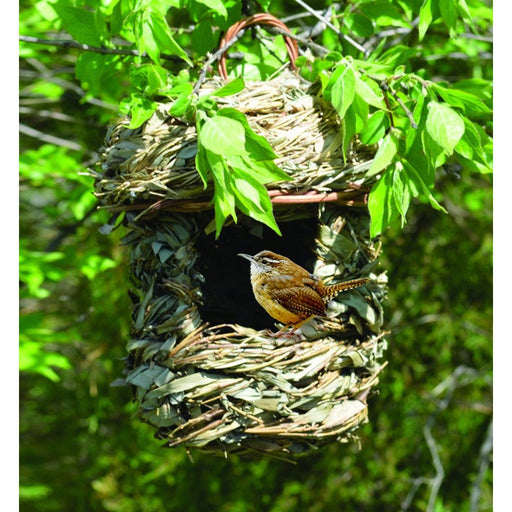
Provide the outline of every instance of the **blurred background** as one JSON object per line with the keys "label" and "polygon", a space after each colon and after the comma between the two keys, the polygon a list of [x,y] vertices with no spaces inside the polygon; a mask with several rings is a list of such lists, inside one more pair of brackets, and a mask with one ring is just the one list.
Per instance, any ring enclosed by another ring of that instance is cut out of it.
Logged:
{"label": "blurred background", "polygon": [[[153,429],[135,419],[136,406],[128,389],[110,386],[122,374],[131,318],[126,250],[121,247],[122,227],[105,236],[99,230],[110,218],[96,207],[91,178],[82,173],[92,164],[109,123],[119,115],[119,104],[129,87],[128,70],[131,57],[110,56],[112,63],[97,71],[97,81],[82,81],[77,49],[24,42],[20,48],[20,379],[19,383],[20,471],[20,508],[24,511],[90,511],[151,512],[162,510],[270,511],[274,512],[350,510],[359,511],[433,510],[437,511],[492,511],[492,177],[455,164],[444,166],[436,181],[436,197],[448,211],[447,215],[419,202],[411,206],[405,227],[391,226],[382,236],[381,266],[389,275],[389,295],[385,308],[389,363],[369,404],[369,422],[359,430],[360,444],[331,445],[294,463],[273,459],[219,458],[162,447],[153,437]],[[411,66],[427,68],[430,76],[451,80],[471,79],[492,80],[492,9],[489,2],[469,0],[447,3],[471,8],[477,30],[467,30],[463,24],[453,34],[441,18],[411,60]],[[62,33],[54,4],[103,9],[117,1],[72,2],[26,0],[20,3],[20,34],[54,40],[71,38]],[[415,15],[422,1],[396,1],[396,17],[388,8],[393,2],[375,1],[372,6],[386,7],[387,16],[360,15],[371,22],[366,39],[390,30],[389,41],[416,47],[415,31],[397,22]],[[212,44],[194,42],[193,28],[200,22],[192,10],[175,8],[168,23],[179,28],[199,57],[215,47],[220,30],[212,32]],[[299,2],[263,2],[281,20],[300,16],[304,26],[316,24]],[[338,9],[359,9],[364,15],[366,2],[344,2]],[[320,36],[319,44],[333,45],[329,31]],[[362,39],[368,25],[350,28]],[[327,3],[310,1],[308,5],[322,11]]]}

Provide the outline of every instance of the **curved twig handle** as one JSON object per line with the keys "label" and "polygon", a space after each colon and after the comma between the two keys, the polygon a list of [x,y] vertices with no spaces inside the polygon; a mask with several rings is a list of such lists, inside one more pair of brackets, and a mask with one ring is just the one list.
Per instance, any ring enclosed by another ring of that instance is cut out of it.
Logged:
{"label": "curved twig handle", "polygon": [[[273,16],[267,13],[259,13],[246,18],[232,25],[226,32],[220,43],[219,47],[222,48],[241,30],[252,25],[269,25],[277,27],[287,32],[290,32],[287,26],[282,22]],[[292,69],[296,69],[295,65],[295,61],[298,56],[298,47],[295,40],[287,36],[283,36],[290,61],[290,65]],[[224,79],[227,79],[226,58],[226,53],[225,51],[219,59],[218,68],[219,75]]]}

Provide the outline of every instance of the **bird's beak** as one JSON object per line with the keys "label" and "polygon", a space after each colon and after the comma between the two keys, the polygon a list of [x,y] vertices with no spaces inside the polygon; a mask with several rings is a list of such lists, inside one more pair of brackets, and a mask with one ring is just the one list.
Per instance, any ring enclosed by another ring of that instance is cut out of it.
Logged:
{"label": "bird's beak", "polygon": [[239,253],[238,256],[240,256],[250,261],[251,262],[255,261],[254,260],[253,256],[252,256],[248,254],[243,253]]}

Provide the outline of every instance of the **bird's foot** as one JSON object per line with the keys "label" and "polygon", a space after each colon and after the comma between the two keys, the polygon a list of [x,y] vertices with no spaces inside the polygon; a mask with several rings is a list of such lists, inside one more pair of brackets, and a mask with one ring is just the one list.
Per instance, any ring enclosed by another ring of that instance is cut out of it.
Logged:
{"label": "bird's foot", "polygon": [[292,327],[289,331],[284,330],[289,327],[287,326],[276,332],[272,332],[270,329],[264,331],[266,335],[272,338],[283,338],[289,340],[293,339],[296,341],[298,341],[304,337],[302,333],[295,328]]}

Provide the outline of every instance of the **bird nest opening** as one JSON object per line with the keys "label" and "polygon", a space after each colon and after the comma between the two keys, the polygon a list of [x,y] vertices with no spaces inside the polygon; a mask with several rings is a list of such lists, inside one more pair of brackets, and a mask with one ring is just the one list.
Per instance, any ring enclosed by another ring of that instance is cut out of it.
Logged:
{"label": "bird nest opening", "polygon": [[[357,427],[367,419],[369,394],[384,366],[383,301],[386,291],[386,274],[378,269],[379,244],[369,239],[369,217],[366,208],[361,208],[374,178],[366,174],[376,149],[354,142],[345,156],[341,147],[340,123],[332,109],[318,101],[310,85],[287,70],[269,82],[249,82],[244,90],[232,97],[218,98],[218,104],[232,106],[246,115],[252,130],[266,138],[279,158],[275,162],[292,179],[267,186],[282,237],[242,214],[238,223],[226,226],[217,240],[212,234],[211,186],[204,187],[196,168],[197,134],[194,126],[172,116],[168,104],[161,104],[153,116],[141,128],[129,129],[125,118],[108,130],[95,179],[95,192],[103,208],[124,214],[124,244],[130,248],[130,293],[133,303],[132,324],[124,382],[132,386],[140,418],[157,429],[155,436],[169,446],[182,446],[222,455],[231,453],[300,454],[330,442],[355,439]],[[237,256],[238,252],[255,254],[264,248],[287,256],[329,284],[364,276],[373,279],[368,285],[341,293],[329,303],[327,315],[307,323],[295,337],[272,336],[264,329],[273,327],[273,320],[258,306],[251,291],[248,262]],[[205,83],[199,94],[207,94],[221,84],[216,78]]]}

